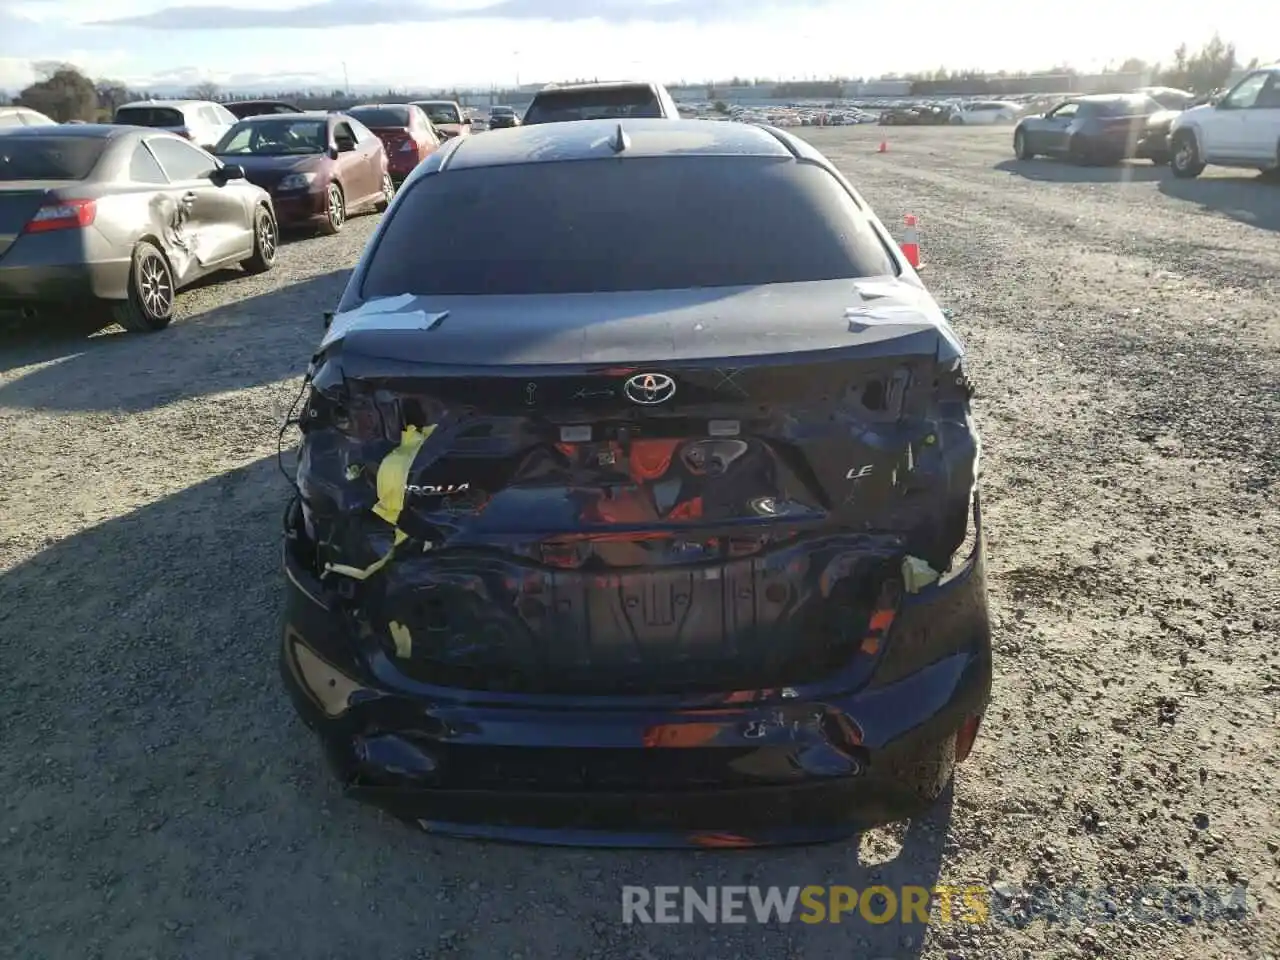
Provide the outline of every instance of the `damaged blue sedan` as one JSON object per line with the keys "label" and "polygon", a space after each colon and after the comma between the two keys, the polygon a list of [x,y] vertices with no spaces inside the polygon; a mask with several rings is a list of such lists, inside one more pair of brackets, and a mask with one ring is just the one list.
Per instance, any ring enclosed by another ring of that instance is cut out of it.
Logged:
{"label": "damaged blue sedan", "polygon": [[892,237],[854,187],[811,145],[773,127],[693,120],[614,120],[528,126],[450,141],[410,175],[366,248],[312,358],[296,418],[302,437],[293,498],[285,514],[281,670],[291,697],[350,794],[433,832],[557,844],[729,847],[828,840],[927,809],[971,750],[990,697],[991,655],[978,490],[979,445],[961,342]]}

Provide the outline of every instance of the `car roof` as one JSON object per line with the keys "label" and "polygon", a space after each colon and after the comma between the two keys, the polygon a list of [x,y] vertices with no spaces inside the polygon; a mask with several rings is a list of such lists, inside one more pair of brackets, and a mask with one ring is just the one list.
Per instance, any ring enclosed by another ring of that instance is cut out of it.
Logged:
{"label": "car roof", "polygon": [[407,107],[414,104],[403,102],[379,102],[377,103],[365,103],[346,108],[339,112],[348,112],[359,109],[387,108],[392,107]]}
{"label": "car roof", "polygon": [[297,112],[253,115],[238,119],[240,123],[249,123],[271,121],[309,119],[315,120],[326,119],[331,116],[342,112],[340,111],[319,111],[313,110]]}
{"label": "car roof", "polygon": [[[778,133],[759,125],[696,119],[604,119],[522,126],[487,133],[482,137],[460,139],[443,168],[451,170],[541,162],[601,159],[624,157],[717,156],[792,158],[796,155],[792,147]],[[614,149],[618,129],[623,130],[629,142],[621,152]]]}
{"label": "car roof", "polygon": [[1094,94],[1078,96],[1071,99],[1078,102],[1089,103],[1128,101],[1145,99],[1146,94],[1141,92],[1136,93]]}
{"label": "car roof", "polygon": [[135,134],[141,129],[125,125],[99,124],[89,124],[58,124],[55,129],[47,126],[3,128],[4,136],[33,136],[46,137],[51,136],[90,139],[112,139]]}
{"label": "car roof", "polygon": [[118,109],[137,107],[172,107],[176,108],[188,106],[212,104],[214,101],[186,99],[152,99],[132,102],[121,105]]}
{"label": "car roof", "polygon": [[540,92],[563,91],[572,91],[605,88],[634,87],[638,86],[647,87],[655,87],[659,85],[655,82],[646,80],[610,80],[606,81],[584,81],[568,83],[553,83],[545,85]]}

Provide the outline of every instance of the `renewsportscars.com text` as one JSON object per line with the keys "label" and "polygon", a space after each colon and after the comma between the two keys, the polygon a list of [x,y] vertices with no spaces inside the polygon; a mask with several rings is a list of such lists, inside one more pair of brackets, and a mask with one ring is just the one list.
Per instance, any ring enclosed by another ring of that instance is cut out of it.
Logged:
{"label": "renewsportscars.com text", "polygon": [[719,886],[702,888],[674,886],[624,886],[622,890],[622,920],[626,924],[729,923],[833,923],[848,922],[921,924],[934,923],[986,924],[993,922],[1021,926],[1036,918],[1052,922],[1080,920],[1098,924],[1109,921],[1146,922],[1174,919],[1185,923],[1241,919],[1247,912],[1245,887],[1144,886],[1125,893],[1109,889],[1065,888],[1004,889],[997,895],[986,885],[890,886],[878,885],[867,887],[809,885],[802,887]]}

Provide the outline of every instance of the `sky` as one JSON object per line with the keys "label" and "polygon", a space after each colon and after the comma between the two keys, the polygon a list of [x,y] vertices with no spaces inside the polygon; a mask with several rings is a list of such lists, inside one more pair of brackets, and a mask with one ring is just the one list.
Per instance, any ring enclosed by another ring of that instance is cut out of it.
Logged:
{"label": "sky", "polygon": [[93,76],[114,78],[136,87],[216,82],[227,89],[268,90],[374,84],[419,89],[540,82],[587,77],[638,77],[694,83],[733,76],[783,77],[870,76],[935,68],[1038,69],[1065,62],[1089,71],[1131,56],[1166,61],[1179,42],[1197,47],[1217,31],[1245,58],[1280,59],[1280,5],[1273,0],[1075,0],[1071,3],[1023,0],[1016,13],[1002,0],[843,0],[469,0],[239,0],[235,6],[177,0],[0,0],[0,89],[17,90],[33,80],[33,62],[72,61]]}

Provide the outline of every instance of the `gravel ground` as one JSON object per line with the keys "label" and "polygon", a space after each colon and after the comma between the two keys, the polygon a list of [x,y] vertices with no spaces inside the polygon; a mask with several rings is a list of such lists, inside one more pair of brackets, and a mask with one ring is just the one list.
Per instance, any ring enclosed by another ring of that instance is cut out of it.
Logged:
{"label": "gravel ground", "polygon": [[[274,461],[275,426],[374,218],[355,219],[341,237],[291,242],[271,276],[221,278],[185,295],[176,324],[162,335],[8,330],[0,344],[0,601],[6,695],[0,701],[0,953],[27,958],[524,957],[855,958],[1260,957],[1280,955],[1279,594],[1277,578],[1280,376],[1280,189],[1230,171],[1183,183],[1144,164],[1109,171],[1010,161],[1007,130],[890,130],[888,152],[875,153],[883,129],[818,129],[810,137],[841,165],[889,223],[908,211],[920,215],[927,278],[969,342],[981,425],[998,677],[985,732],[950,797],[926,821],[872,831],[853,843],[781,851],[668,854],[530,849],[427,838],[339,797],[308,734],[293,719],[274,672],[278,518],[287,490]],[[985,924],[867,925],[623,926],[622,884],[882,884],[988,886],[1003,918]],[[1107,883],[1121,902],[1141,884],[1248,885],[1243,919],[1193,922],[1053,918],[1018,898],[1025,887],[1096,888]]]}

